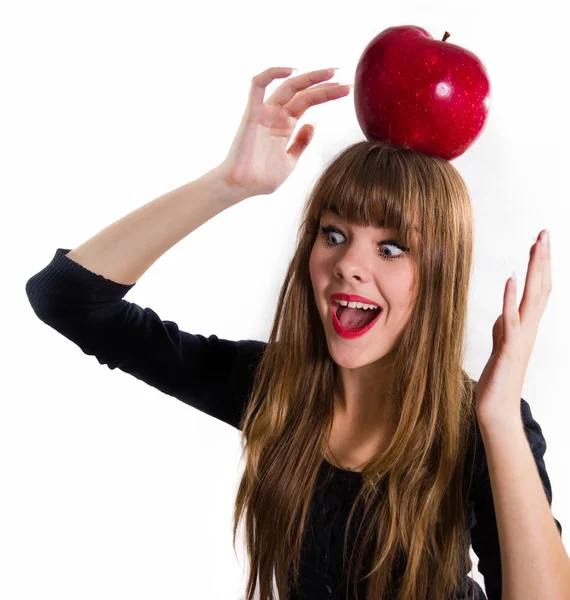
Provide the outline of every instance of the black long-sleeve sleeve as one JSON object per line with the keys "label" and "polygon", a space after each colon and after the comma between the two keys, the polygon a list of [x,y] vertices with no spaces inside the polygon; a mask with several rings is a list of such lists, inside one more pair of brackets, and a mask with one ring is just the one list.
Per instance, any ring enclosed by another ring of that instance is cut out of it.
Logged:
{"label": "black long-sleeve sleeve", "polygon": [[233,341],[219,338],[215,335],[205,336],[181,331],[174,321],[162,320],[151,308],[145,308],[122,299],[135,284],[127,285],[118,283],[92,272],[65,255],[71,250],[58,248],[51,262],[26,282],[26,292],[32,307],[38,318],[79,346],[85,354],[95,356],[99,362],[113,369],[117,368],[209,415],[238,428],[251,387],[252,375],[266,346],[265,342],[254,340]]}
{"label": "black long-sleeve sleeve", "polygon": [[[472,547],[478,558],[478,570],[484,576],[485,590],[488,600],[500,600],[502,591],[502,580],[499,539],[489,473],[482,440],[479,432],[477,447],[477,460],[476,481],[473,487],[472,498],[475,522],[470,531]],[[532,416],[529,404],[521,397],[521,414],[525,433],[532,451],[549,505],[552,503],[552,490],[550,480],[545,466],[544,455],[546,448],[546,442],[540,426]],[[553,517],[558,531],[562,535],[562,527],[559,521]]]}

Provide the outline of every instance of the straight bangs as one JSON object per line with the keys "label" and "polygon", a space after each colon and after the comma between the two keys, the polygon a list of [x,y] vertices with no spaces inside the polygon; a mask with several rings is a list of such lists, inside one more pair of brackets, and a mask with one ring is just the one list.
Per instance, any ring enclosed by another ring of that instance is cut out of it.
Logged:
{"label": "straight bangs", "polygon": [[374,146],[363,145],[361,154],[353,153],[336,162],[332,171],[325,170],[313,188],[308,215],[312,225],[311,230],[316,236],[321,215],[326,212],[331,212],[351,225],[389,229],[395,232],[398,240],[411,250],[412,256],[419,258],[420,223],[418,218],[423,212],[421,204],[422,196],[416,182],[418,178],[406,178],[410,166],[403,163],[398,152],[391,153],[389,149],[382,152],[374,151]]}

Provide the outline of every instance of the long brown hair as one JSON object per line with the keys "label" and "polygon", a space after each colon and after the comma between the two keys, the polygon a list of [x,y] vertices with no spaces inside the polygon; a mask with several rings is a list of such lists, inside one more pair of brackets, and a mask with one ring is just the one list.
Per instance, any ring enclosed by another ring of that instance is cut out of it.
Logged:
{"label": "long brown hair", "polygon": [[[388,391],[398,410],[397,427],[388,447],[367,463],[362,472],[363,483],[349,514],[349,526],[359,503],[364,509],[351,555],[353,598],[357,598],[357,564],[361,570],[366,550],[372,553],[372,570],[368,572],[367,599],[440,600],[456,593],[459,579],[471,568],[466,520],[466,493],[464,470],[474,424],[473,382],[462,367],[473,243],[471,202],[464,180],[448,160],[379,142],[361,141],[346,148],[331,161],[313,187],[304,208],[295,251],[281,289],[270,338],[255,372],[252,392],[241,422],[241,444],[247,460],[235,502],[233,534],[234,551],[238,523],[245,512],[245,534],[250,569],[246,600],[253,600],[257,588],[260,600],[274,600],[274,579],[278,598],[287,598],[290,572],[297,585],[303,536],[310,504],[332,426],[335,365],[329,353],[310,278],[309,259],[322,212],[333,207],[341,218],[354,225],[375,226],[382,217],[387,228],[397,228],[399,240],[410,249],[415,271],[414,302],[409,321],[394,351],[393,369],[397,371]],[[345,534],[343,558],[347,561],[347,538]],[[396,582],[395,567],[402,571]]]}

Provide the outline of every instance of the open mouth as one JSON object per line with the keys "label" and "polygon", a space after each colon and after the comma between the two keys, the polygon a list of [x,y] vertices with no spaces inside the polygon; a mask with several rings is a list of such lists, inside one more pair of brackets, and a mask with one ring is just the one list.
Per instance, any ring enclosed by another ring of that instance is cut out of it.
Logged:
{"label": "open mouth", "polygon": [[355,332],[362,330],[368,330],[369,326],[378,319],[382,311],[382,308],[372,309],[368,309],[352,308],[335,303],[335,306],[331,308],[335,312],[337,324],[343,329],[341,330]]}

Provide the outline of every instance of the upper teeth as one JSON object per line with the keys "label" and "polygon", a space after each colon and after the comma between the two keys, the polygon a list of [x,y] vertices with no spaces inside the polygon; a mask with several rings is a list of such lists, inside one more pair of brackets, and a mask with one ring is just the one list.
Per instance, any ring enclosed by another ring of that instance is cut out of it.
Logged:
{"label": "upper teeth", "polygon": [[369,304],[365,304],[360,302],[348,302],[345,300],[334,299],[336,300],[333,300],[337,303],[341,304],[343,306],[347,306],[353,308],[359,308],[367,310],[370,309],[376,309],[380,308],[376,305]]}

